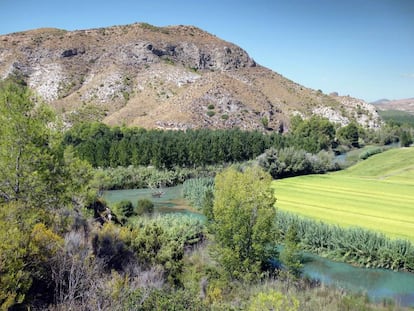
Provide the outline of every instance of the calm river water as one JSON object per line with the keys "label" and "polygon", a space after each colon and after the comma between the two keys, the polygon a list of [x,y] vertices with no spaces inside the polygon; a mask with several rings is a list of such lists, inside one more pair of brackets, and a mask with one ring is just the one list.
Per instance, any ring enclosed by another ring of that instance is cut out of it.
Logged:
{"label": "calm river water", "polygon": [[[318,279],[323,283],[329,285],[335,285],[350,291],[366,293],[372,300],[377,301],[390,298],[395,300],[398,305],[405,306],[414,306],[414,274],[380,269],[370,269],[355,267],[348,264],[336,262],[314,255],[306,254],[306,261],[304,265],[304,273],[314,279]],[[177,186],[164,189],[165,193],[159,198],[152,197],[152,189],[146,189],[121,190],[105,191],[104,198],[109,204],[113,204],[122,200],[130,200],[135,206],[138,200],[144,198],[150,199],[154,203],[155,211],[162,213],[166,213],[175,212],[188,214],[200,218],[204,217],[192,209],[187,201],[183,198],[182,191],[182,186]]]}

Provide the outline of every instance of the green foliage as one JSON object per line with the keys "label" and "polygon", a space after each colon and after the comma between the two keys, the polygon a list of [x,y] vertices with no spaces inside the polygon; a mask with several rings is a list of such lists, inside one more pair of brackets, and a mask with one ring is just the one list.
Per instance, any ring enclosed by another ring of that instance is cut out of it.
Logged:
{"label": "green foliage", "polygon": [[214,179],[211,177],[205,177],[203,178],[198,178],[190,179],[186,180],[183,184],[183,196],[190,201],[192,206],[199,210],[203,208],[203,204],[207,192],[210,191],[212,192],[214,188]]}
{"label": "green foliage", "polygon": [[168,29],[161,27],[155,26],[148,23],[140,23],[139,25],[141,28],[149,30],[155,32],[159,32],[165,34],[169,34],[169,33]]}
{"label": "green foliage", "polygon": [[152,218],[136,218],[131,225],[134,230],[138,230],[138,234],[132,242],[132,247],[141,266],[145,268],[156,265],[161,265],[168,281],[172,284],[179,283],[179,279],[183,266],[184,247],[198,243],[204,237],[204,227],[200,221],[190,217],[175,215],[169,215],[165,216],[160,216]]}
{"label": "green foliage", "polygon": [[[149,130],[134,128],[111,128],[106,125],[98,123],[90,123],[78,124],[65,133],[64,146],[72,145],[76,153],[80,158],[88,161],[92,166],[104,168],[109,167],[145,166],[152,165],[158,168],[191,167],[211,165],[251,160],[270,148],[281,149],[289,146],[299,150],[316,153],[322,150],[328,150],[335,147],[335,127],[326,119],[315,117],[304,121],[298,117],[292,119],[292,131],[285,136],[275,132],[264,134],[258,131],[242,131],[238,129],[224,130],[214,130],[202,129],[182,131],[171,131]],[[209,109],[207,113],[213,116],[215,112]]]}
{"label": "green foliage", "polygon": [[414,247],[408,240],[393,240],[382,234],[356,227],[346,228],[327,224],[317,221],[304,218],[285,212],[278,212],[277,223],[282,235],[287,234],[291,226],[296,226],[301,245],[308,251],[324,255],[330,258],[343,261],[365,267],[372,267],[399,270],[414,271]]}
{"label": "green foliage", "polygon": [[71,148],[62,149],[59,132],[59,124],[55,119],[53,113],[28,90],[25,84],[8,80],[0,82],[0,226],[0,271],[0,302],[2,310],[25,301],[27,292],[34,296],[47,294],[52,285],[51,265],[63,243],[63,239],[51,229],[61,233],[68,229],[70,212],[67,208],[75,206],[79,209],[83,207],[90,191],[89,182],[92,174],[90,165],[74,157]]}
{"label": "green foliage", "polygon": [[299,116],[291,117],[291,134],[289,138],[289,145],[298,149],[303,149],[308,152],[315,153],[321,150],[327,150],[334,147],[335,127],[328,119],[317,116],[313,116],[309,119],[303,121]]}
{"label": "green foliage", "polygon": [[44,209],[53,209],[62,204],[79,204],[84,199],[91,176],[91,169],[89,164],[73,157],[72,148],[67,148],[65,153],[61,147],[61,137],[59,133],[59,124],[54,117],[53,113],[42,103],[37,102],[33,95],[26,87],[9,81],[2,81],[0,87],[0,202],[7,202],[15,200]]}
{"label": "green foliage", "polygon": [[134,208],[132,202],[128,200],[122,200],[122,201],[116,204],[115,208],[116,212],[120,214],[119,216],[120,216],[124,223],[126,220],[126,219],[136,214],[134,211]]}
{"label": "green foliage", "polygon": [[14,305],[24,303],[27,299],[27,295],[30,291],[32,295],[39,293],[39,286],[41,285],[45,291],[52,281],[51,272],[51,264],[54,258],[63,245],[63,239],[51,230],[46,224],[38,221],[52,222],[49,215],[40,209],[35,208],[31,208],[21,202],[9,202],[0,205],[0,306],[0,310],[7,310]]}
{"label": "green foliage", "polygon": [[105,117],[106,111],[100,106],[95,105],[91,104],[86,104],[78,109],[74,112],[65,115],[66,120],[72,124],[77,124],[85,122],[92,122],[97,120],[101,120]]}
{"label": "green foliage", "polygon": [[338,169],[338,168],[334,161],[333,152],[321,151],[317,154],[313,154],[309,153],[304,150],[298,150],[292,147],[277,150],[273,148],[267,150],[257,158],[259,165],[266,171],[270,173],[274,179],[309,174],[322,173]]}
{"label": "green foliage", "polygon": [[231,167],[216,176],[215,182],[213,216],[215,221],[213,225],[217,247],[215,255],[230,276],[239,279],[253,279],[260,275],[268,260],[275,256],[275,233],[274,220],[276,213],[274,205],[275,201],[271,187],[271,177],[257,167],[247,168],[245,172],[240,172]]}
{"label": "green foliage", "polygon": [[186,245],[193,245],[199,243],[204,237],[204,226],[201,220],[197,219],[193,217],[180,214],[169,214],[165,215],[156,215],[152,217],[138,217],[132,220],[130,224],[132,228],[143,228],[147,226],[155,224],[161,227],[165,236],[166,236],[168,240],[173,240],[177,241],[181,244]]}
{"label": "green foliage", "polygon": [[2,81],[0,85],[0,203],[15,200],[25,201],[31,204],[43,205],[49,199],[43,196],[53,190],[57,192],[61,190],[56,187],[59,183],[50,172],[59,167],[61,156],[55,148],[52,130],[46,125],[54,119],[51,112],[45,105],[35,102],[30,91],[24,86],[7,81]]}
{"label": "green foliage", "polygon": [[390,125],[407,125],[411,127],[412,128],[414,128],[414,115],[410,113],[404,111],[392,110],[379,110],[378,112],[379,114],[383,119],[385,121]]}
{"label": "green foliage", "polygon": [[201,300],[201,299],[186,290],[180,289],[174,291],[160,290],[155,290],[151,292],[149,296],[145,298],[141,304],[138,309],[133,308],[134,310],[153,311],[153,310],[158,311],[197,311],[210,310]]}
{"label": "green foliage", "polygon": [[[257,131],[248,132],[237,129],[225,130],[209,130],[205,129],[181,131],[171,131],[149,130],[134,128],[111,128],[101,123],[91,123],[89,124],[78,124],[65,133],[64,146],[72,145],[77,155],[90,163],[95,167],[140,166],[152,165],[158,168],[191,167],[243,161],[254,158],[272,145],[282,143],[284,139],[279,134],[265,135]],[[211,109],[207,112],[215,113]]]}
{"label": "green foliage", "polygon": [[290,295],[286,296],[281,293],[277,291],[261,292],[254,296],[249,306],[248,310],[251,311],[267,310],[278,311],[295,311],[299,310],[299,301],[295,297]]}
{"label": "green foliage", "polygon": [[338,129],[336,135],[341,144],[343,144],[358,148],[359,146],[359,128],[357,124],[353,122],[351,122],[351,123],[344,127]]}
{"label": "green foliage", "polygon": [[280,254],[280,259],[285,267],[291,275],[295,277],[299,277],[301,273],[301,267],[302,269],[300,250],[299,244],[300,240],[297,229],[296,224],[292,224],[285,233],[284,240],[284,247]]}
{"label": "green foliage", "polygon": [[24,299],[27,292],[30,288],[33,281],[30,272],[26,268],[27,263],[25,259],[29,253],[27,242],[29,239],[29,234],[28,229],[22,227],[25,223],[18,224],[17,217],[22,216],[15,212],[20,208],[14,204],[9,203],[0,206],[0,272],[0,309],[5,310],[17,303],[21,303]]}
{"label": "green foliage", "polygon": [[402,147],[406,147],[410,146],[413,142],[413,138],[411,132],[406,130],[402,130],[402,132],[400,138],[400,142]]}
{"label": "green foliage", "polygon": [[263,126],[263,127],[267,129],[268,127],[269,121],[267,117],[263,117],[262,119],[261,117],[261,122]]}
{"label": "green foliage", "polygon": [[130,166],[128,167],[121,167],[104,169],[100,168],[95,170],[95,175],[92,184],[93,186],[101,191],[106,190],[145,188],[156,188],[161,186],[165,187],[174,186],[182,183],[186,180],[191,178],[198,177],[214,176],[216,172],[220,170],[222,166],[216,166],[189,168],[184,168],[176,167],[170,170],[162,169],[158,169],[150,167],[139,166],[137,167]]}
{"label": "green foliage", "polygon": [[215,108],[214,104],[209,104],[207,108],[210,110],[213,110]]}
{"label": "green foliage", "polygon": [[206,216],[208,223],[210,223],[214,221],[214,215],[213,211],[214,205],[214,189],[208,189],[204,194],[202,202],[202,211],[205,216]]}
{"label": "green foliage", "polygon": [[230,119],[229,118],[229,115],[227,114],[222,114],[221,117],[221,119],[226,120]]}
{"label": "green foliage", "polygon": [[152,214],[154,210],[154,205],[152,201],[148,199],[139,199],[137,203],[136,212],[136,214],[140,216],[146,214]]}
{"label": "green foliage", "polygon": [[137,232],[131,232],[126,228],[121,228],[111,223],[106,223],[100,231],[96,232],[92,240],[93,254],[101,263],[102,267],[107,271],[115,270],[118,271],[123,271],[129,263],[133,261],[133,253],[131,249],[131,243]]}
{"label": "green foliage", "polygon": [[206,114],[208,115],[206,116],[213,117],[215,114],[216,113],[212,110],[208,110]]}
{"label": "green foliage", "polygon": [[363,160],[364,160],[372,156],[373,155],[378,154],[384,151],[384,149],[379,147],[375,147],[366,150],[359,155],[359,158]]}

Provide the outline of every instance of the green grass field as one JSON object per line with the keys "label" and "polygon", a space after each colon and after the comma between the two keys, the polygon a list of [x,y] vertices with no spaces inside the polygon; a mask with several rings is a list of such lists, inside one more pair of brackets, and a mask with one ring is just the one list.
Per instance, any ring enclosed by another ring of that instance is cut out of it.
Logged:
{"label": "green grass field", "polygon": [[273,183],[277,200],[277,207],[282,210],[293,212],[304,216],[343,226],[358,226],[382,232],[391,237],[400,238],[406,238],[414,242],[414,148],[405,148],[403,149],[394,149],[373,156],[343,171],[322,175],[311,175],[278,180]]}

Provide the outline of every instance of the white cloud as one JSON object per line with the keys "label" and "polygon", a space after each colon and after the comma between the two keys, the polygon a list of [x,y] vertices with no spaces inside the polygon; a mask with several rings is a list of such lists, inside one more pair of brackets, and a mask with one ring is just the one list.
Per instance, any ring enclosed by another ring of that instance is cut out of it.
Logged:
{"label": "white cloud", "polygon": [[405,78],[407,78],[414,79],[414,73],[408,73],[400,75]]}

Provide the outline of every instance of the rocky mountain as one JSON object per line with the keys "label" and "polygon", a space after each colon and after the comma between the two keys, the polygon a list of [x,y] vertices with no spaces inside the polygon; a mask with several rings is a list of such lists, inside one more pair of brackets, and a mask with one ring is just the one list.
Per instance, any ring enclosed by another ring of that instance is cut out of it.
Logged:
{"label": "rocky mountain", "polygon": [[411,114],[414,114],[414,98],[410,98],[406,99],[392,100],[384,99],[378,100],[372,103],[371,104],[375,105],[378,109],[383,110],[397,110],[407,112]]}
{"label": "rocky mountain", "polygon": [[47,102],[63,115],[69,124],[81,120],[101,120],[112,125],[132,125],[150,128],[181,129],[206,127],[211,128],[273,129],[280,131],[288,131],[290,116],[297,115],[308,117],[315,114],[324,116],[343,125],[355,120],[364,126],[373,128],[379,126],[380,120],[373,106],[348,96],[327,95],[319,91],[306,88],[256,63],[243,49],[195,27],[187,26],[155,27],[144,22],[130,25],[96,29],[71,31],[56,29],[39,29],[0,36],[0,78],[4,79],[11,74],[19,75]]}

